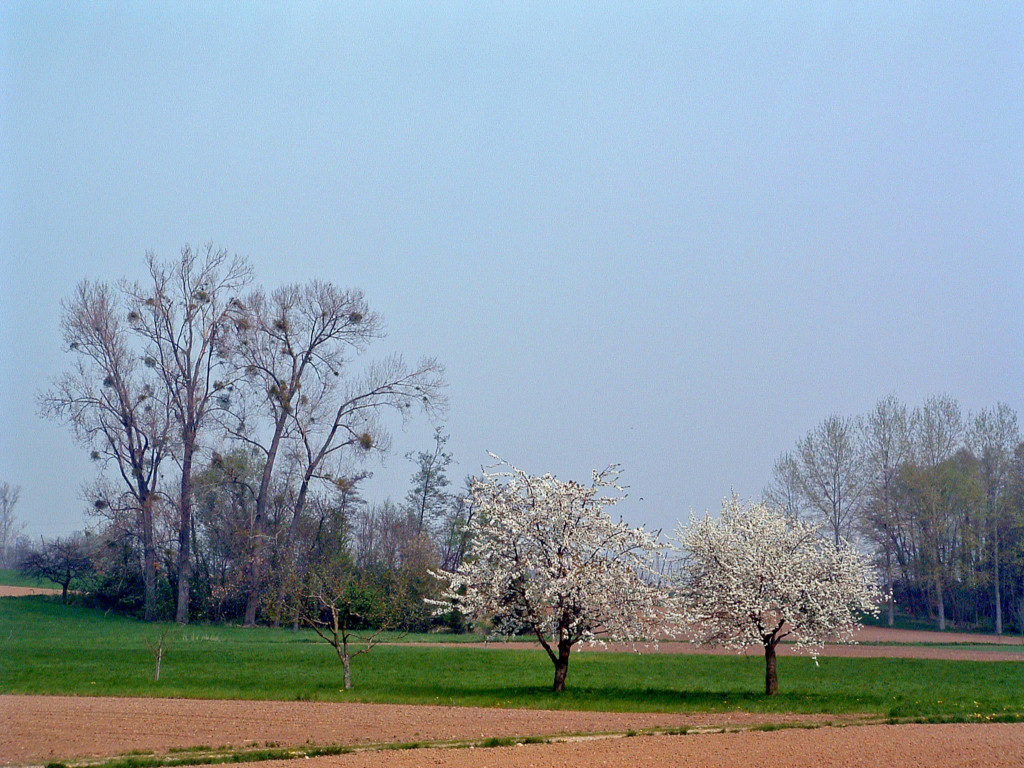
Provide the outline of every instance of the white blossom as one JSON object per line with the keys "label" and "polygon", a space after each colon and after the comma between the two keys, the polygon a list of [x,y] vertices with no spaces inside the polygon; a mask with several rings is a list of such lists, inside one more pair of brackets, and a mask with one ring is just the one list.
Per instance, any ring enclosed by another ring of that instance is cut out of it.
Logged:
{"label": "white blossom", "polygon": [[826,641],[851,641],[861,613],[877,614],[881,596],[868,562],[844,541],[838,549],[819,535],[817,528],[783,515],[760,503],[742,504],[735,496],[724,502],[720,519],[705,517],[675,531],[683,557],[675,598],[689,635],[698,643],[737,648],[764,646],[768,666],[766,684],[769,695],[778,689],[774,679],[775,645],[787,636],[815,656]]}
{"label": "white blossom", "polygon": [[608,640],[632,642],[656,638],[664,632],[664,593],[650,578],[652,558],[659,548],[654,535],[611,518],[604,510],[622,499],[622,489],[617,485],[618,467],[594,472],[591,486],[559,480],[551,475],[533,476],[502,462],[502,471],[486,471],[472,483],[472,493],[480,511],[471,528],[471,545],[465,561],[456,571],[434,574],[448,582],[443,601],[434,602],[439,613],[455,608],[476,621],[491,619],[493,635],[508,636],[528,630],[535,635],[555,665],[555,691],[563,689],[571,647],[580,641],[599,642]]}

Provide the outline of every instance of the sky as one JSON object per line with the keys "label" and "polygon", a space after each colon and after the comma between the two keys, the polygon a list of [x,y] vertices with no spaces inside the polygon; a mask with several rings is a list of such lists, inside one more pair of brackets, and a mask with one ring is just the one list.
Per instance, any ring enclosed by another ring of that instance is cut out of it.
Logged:
{"label": "sky", "polygon": [[[394,353],[437,357],[447,367],[453,478],[477,472],[492,451],[527,471],[587,482],[592,469],[621,463],[630,498],[616,510],[633,522],[668,530],[693,511],[716,510],[726,494],[759,497],[777,457],[829,414],[862,414],[891,392],[912,406],[943,392],[973,410],[1004,402],[1024,414],[1024,7],[1019,3],[536,3],[59,3],[14,1],[0,4],[0,478],[23,488],[17,512],[31,536],[64,534],[87,525],[81,489],[96,470],[65,427],[39,418],[36,398],[71,361],[59,338],[60,303],[80,280],[142,279],[147,250],[171,258],[186,244],[213,243],[249,259],[265,287],[318,278],[362,289],[390,331],[357,365]],[[365,491],[371,501],[404,497],[413,468],[403,454],[430,448],[434,425],[422,418],[393,425],[393,449]]]}

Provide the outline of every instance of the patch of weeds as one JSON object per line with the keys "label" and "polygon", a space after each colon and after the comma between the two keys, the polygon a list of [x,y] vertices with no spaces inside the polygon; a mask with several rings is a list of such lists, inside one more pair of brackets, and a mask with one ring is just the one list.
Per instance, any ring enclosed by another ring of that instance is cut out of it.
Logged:
{"label": "patch of weeds", "polygon": [[382,748],[388,750],[407,750],[423,748],[430,745],[424,742],[401,742],[386,745]]}
{"label": "patch of weeds", "polygon": [[670,727],[663,730],[659,730],[658,732],[666,735],[684,735],[688,734],[690,730],[688,726],[681,726],[677,727]]}
{"label": "patch of weeds", "polygon": [[475,745],[484,748],[492,748],[512,746],[519,742],[519,740],[511,737],[492,737],[479,742]]}
{"label": "patch of weeds", "polygon": [[796,722],[792,723],[766,723],[753,725],[747,730],[751,731],[770,732],[791,729],[806,729],[811,730],[819,728],[819,724],[807,722]]}
{"label": "patch of weeds", "polygon": [[1003,713],[994,715],[990,719],[991,722],[1002,723],[1015,723],[1024,721],[1024,714],[1014,713]]}

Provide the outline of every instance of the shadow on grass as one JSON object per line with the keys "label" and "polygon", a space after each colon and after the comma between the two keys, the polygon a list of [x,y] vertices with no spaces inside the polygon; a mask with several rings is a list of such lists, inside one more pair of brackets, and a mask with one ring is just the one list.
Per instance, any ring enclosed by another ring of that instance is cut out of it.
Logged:
{"label": "shadow on grass", "polygon": [[[558,695],[548,686],[527,685],[519,686],[480,686],[469,692],[457,685],[433,685],[427,691],[420,687],[390,690],[389,700],[407,699],[409,703],[422,703],[426,692],[438,704],[514,708],[535,708],[555,710],[660,712],[716,712],[729,711],[825,713],[836,711],[836,695],[802,692],[767,697],[763,692],[730,689],[692,690],[651,687],[641,690],[580,684],[573,687],[571,680],[566,690]],[[855,703],[863,703],[866,711],[882,711],[881,700],[868,702],[845,702],[845,712],[860,709]],[[357,697],[362,698],[357,691],[352,691]]]}

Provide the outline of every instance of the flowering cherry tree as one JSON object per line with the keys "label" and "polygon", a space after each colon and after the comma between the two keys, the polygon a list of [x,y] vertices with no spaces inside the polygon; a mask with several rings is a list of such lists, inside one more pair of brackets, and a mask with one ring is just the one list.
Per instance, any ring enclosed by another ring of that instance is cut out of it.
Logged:
{"label": "flowering cherry tree", "polygon": [[464,562],[454,571],[434,574],[448,583],[442,600],[434,602],[439,614],[455,608],[473,620],[491,619],[493,635],[508,636],[524,631],[533,632],[555,666],[554,692],[564,691],[571,648],[580,641],[633,641],[658,637],[663,630],[662,592],[651,578],[651,558],[658,548],[655,535],[613,520],[604,510],[622,498],[622,489],[616,485],[617,467],[594,473],[590,487],[559,480],[549,474],[534,477],[502,461],[497,472],[486,471],[472,483],[471,491],[479,511],[471,526],[471,544]]}
{"label": "flowering cherry tree", "polygon": [[724,502],[720,519],[705,517],[675,531],[684,557],[679,577],[677,599],[689,633],[697,643],[737,648],[762,645],[766,657],[766,695],[777,694],[776,645],[788,636],[814,656],[826,640],[852,641],[853,630],[859,625],[858,612],[877,614],[881,596],[868,563],[845,542],[839,549],[818,534],[818,529],[795,520],[758,503],[744,505],[736,496]]}

